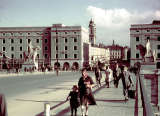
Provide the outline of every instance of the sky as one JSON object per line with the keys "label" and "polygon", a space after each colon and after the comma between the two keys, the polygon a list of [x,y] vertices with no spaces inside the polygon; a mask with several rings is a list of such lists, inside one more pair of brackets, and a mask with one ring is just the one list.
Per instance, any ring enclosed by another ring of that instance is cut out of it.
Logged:
{"label": "sky", "polygon": [[160,20],[160,0],[0,0],[0,27],[13,27],[34,26],[52,26],[52,24],[61,23],[65,25],[71,26],[78,25],[82,26],[87,29],[88,29],[89,22],[92,17],[96,25],[96,43],[102,43],[108,45],[112,44],[113,40],[115,41],[115,44],[124,45],[130,46],[130,31],[129,31],[131,24],[147,24],[152,23],[153,20]]}

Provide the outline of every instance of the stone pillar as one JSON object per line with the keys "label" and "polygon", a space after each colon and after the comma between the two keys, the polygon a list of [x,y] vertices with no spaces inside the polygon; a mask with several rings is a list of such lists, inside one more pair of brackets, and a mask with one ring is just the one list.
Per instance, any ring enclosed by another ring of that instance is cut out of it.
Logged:
{"label": "stone pillar", "polygon": [[50,116],[50,104],[49,103],[45,103],[44,106],[44,116]]}
{"label": "stone pillar", "polygon": [[149,96],[151,103],[153,103],[155,105],[159,104],[158,103],[158,75],[154,74],[146,74],[144,75],[146,82],[145,83],[147,91],[147,92],[149,95]]}

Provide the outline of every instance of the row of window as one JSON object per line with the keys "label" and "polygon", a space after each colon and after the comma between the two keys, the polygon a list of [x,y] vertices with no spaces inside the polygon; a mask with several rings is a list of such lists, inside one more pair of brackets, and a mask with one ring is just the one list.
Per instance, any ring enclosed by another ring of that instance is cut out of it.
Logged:
{"label": "row of window", "polygon": [[[138,37],[136,37],[136,41],[140,41],[140,38]],[[157,41],[160,41],[160,36],[158,36],[157,39]],[[147,37],[147,39],[150,39],[150,37]]]}
{"label": "row of window", "polygon": [[[64,38],[64,43],[68,43],[68,39],[66,38]],[[77,42],[77,38],[75,38],[74,37],[73,42]],[[58,43],[58,39],[55,39],[55,42]]]}
{"label": "row of window", "polygon": [[[5,36],[21,36],[26,35],[24,36],[29,35],[41,35],[43,33],[41,32],[13,32],[15,33],[11,32],[5,32],[7,33],[4,32],[2,33],[0,33],[0,35]],[[46,34],[46,33],[45,32],[45,34]]]}
{"label": "row of window", "polygon": [[[29,35],[40,35],[44,32],[3,32],[1,33],[0,34],[3,36],[16,36]],[[77,32],[56,32],[56,34],[77,34]],[[47,35],[50,33],[48,32],[43,33],[46,35]]]}
{"label": "row of window", "polygon": [[77,32],[56,32],[56,34],[77,34]]}
{"label": "row of window", "polygon": [[[73,54],[74,59],[77,59],[78,57],[78,55],[77,54]],[[68,57],[69,59],[68,54],[64,54],[64,58],[67,59]],[[56,60],[58,58],[58,54],[56,54]]]}
{"label": "row of window", "polygon": [[[78,55],[77,54],[73,54],[74,59],[77,59],[78,57]],[[68,58],[68,54],[64,54],[64,58],[67,59]],[[19,58],[22,59],[23,57],[23,55],[21,54],[19,54]],[[15,55],[13,54],[11,54],[11,58],[15,58]],[[46,57],[44,58],[48,58],[48,54],[43,55]],[[39,54],[37,54],[37,58],[39,58]],[[56,58],[58,58],[58,54],[56,54]]]}
{"label": "row of window", "polygon": [[[6,39],[2,39],[2,44],[8,43],[6,41]],[[15,39],[10,39],[10,43],[13,43],[11,44],[15,43]],[[23,43],[22,39],[19,39],[19,43],[22,44]],[[39,43],[40,41],[40,39],[36,39],[36,43]],[[47,43],[48,41],[46,38],[44,42]],[[28,39],[28,42],[32,40]]]}
{"label": "row of window", "polygon": [[[20,51],[23,51],[23,47],[21,45],[19,48]],[[12,46],[11,48],[11,52],[12,51],[16,50],[13,48],[16,48]],[[48,46],[45,46],[45,51],[49,50],[48,49]],[[6,47],[2,47],[2,50],[5,51],[6,51]]]}
{"label": "row of window", "polygon": [[[152,30],[146,30],[146,32],[150,32]],[[159,32],[160,32],[160,29],[156,30]],[[136,32],[141,32],[138,30],[136,30]]]}
{"label": "row of window", "polygon": [[[16,57],[15,56],[14,54],[11,54],[11,57],[12,59]],[[22,59],[23,57],[23,55],[21,54],[19,54],[19,58]],[[45,54],[45,58],[47,58],[48,54]],[[39,54],[37,54],[37,58],[39,58]],[[4,55],[3,56],[4,58]]]}
{"label": "row of window", "polygon": [[[78,47],[77,46],[73,46],[73,50],[78,50]],[[64,46],[64,50],[68,50],[68,46]],[[58,50],[58,46],[57,45],[55,49]]]}

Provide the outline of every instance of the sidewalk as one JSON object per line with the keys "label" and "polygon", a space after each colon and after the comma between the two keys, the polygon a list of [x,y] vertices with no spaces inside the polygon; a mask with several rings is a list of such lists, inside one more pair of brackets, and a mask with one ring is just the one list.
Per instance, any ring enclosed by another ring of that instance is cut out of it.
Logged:
{"label": "sidewalk", "polygon": [[[89,116],[107,116],[105,115],[112,116],[117,116],[117,113],[120,116],[134,116],[135,103],[135,99],[130,99],[127,101],[124,100],[124,96],[123,96],[121,80],[120,81],[119,88],[114,88],[113,83],[111,83],[111,87],[110,88],[106,88],[103,82],[103,86],[99,88],[95,87],[93,90],[94,95],[97,103],[97,105],[93,106],[89,106]],[[63,101],[55,105],[52,105],[51,103],[51,116],[70,116],[70,113],[69,102],[67,102]],[[81,116],[81,110],[79,106],[77,113],[79,115],[77,116]],[[42,116],[43,113],[40,114],[36,116]]]}

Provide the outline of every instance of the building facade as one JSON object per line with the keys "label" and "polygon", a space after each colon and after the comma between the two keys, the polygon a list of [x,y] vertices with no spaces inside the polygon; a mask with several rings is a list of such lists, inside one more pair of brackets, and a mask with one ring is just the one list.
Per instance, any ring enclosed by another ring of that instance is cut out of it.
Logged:
{"label": "building facade", "polygon": [[18,62],[22,64],[24,63],[25,54],[27,54],[28,49],[28,45],[30,42],[33,47],[39,46],[40,50],[38,52],[36,60],[38,61],[39,65],[40,66],[38,67],[46,65],[44,66],[50,65],[51,67],[58,68],[65,70],[69,69],[74,68],[78,69],[83,67],[86,65],[92,65],[92,63],[98,60],[103,61],[101,62],[108,61],[110,58],[109,50],[103,47],[98,46],[95,44],[96,38],[96,28],[93,20],[91,19],[89,23],[89,30],[84,28],[81,26],[66,26],[62,24],[53,24],[52,26],[48,27],[0,27],[0,53],[4,53],[8,58],[5,62],[4,59],[6,58],[2,56],[0,59],[0,63],[2,67],[3,63],[9,64],[11,61]]}
{"label": "building facade", "polygon": [[64,69],[68,69],[72,67],[76,67],[77,69],[83,66],[83,62],[84,63],[86,59],[85,54],[86,53],[83,53],[88,51],[84,51],[84,47],[86,47],[85,43],[86,44],[89,44],[89,41],[88,30],[87,30],[80,26],[65,26],[61,24],[54,24],[51,29],[51,45],[52,43],[51,50],[51,65],[54,66],[62,67]]}
{"label": "building facade", "polygon": [[130,32],[130,39],[131,55],[131,63],[132,67],[135,63],[140,62],[142,62],[142,57],[140,52],[141,51],[137,49],[138,44],[139,45],[141,45],[145,47],[148,39],[150,41],[151,49],[153,52],[155,49],[156,53],[156,61],[158,65],[160,61],[160,20],[156,20],[154,21],[150,24],[137,24],[131,25]]}
{"label": "building facade", "polygon": [[[50,53],[50,28],[46,27],[1,27],[0,30],[0,50],[1,54],[3,52],[7,58],[5,62],[9,64],[11,61],[16,62],[23,63],[24,56],[24,52],[27,52],[28,46],[29,41],[31,41],[33,47],[36,46],[38,46],[42,49],[38,51],[37,58],[36,60],[39,60],[39,63],[44,63],[44,58],[46,63],[49,63]],[[1,59],[1,66],[2,64],[2,57]]]}
{"label": "building facade", "polygon": [[118,60],[122,60],[124,56],[124,50],[123,46],[118,45],[114,43],[114,39],[113,42],[113,44],[105,47],[108,48],[110,52],[110,60],[112,61],[116,60],[114,61]]}

